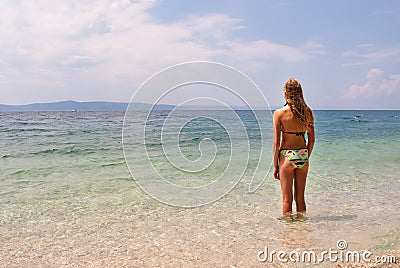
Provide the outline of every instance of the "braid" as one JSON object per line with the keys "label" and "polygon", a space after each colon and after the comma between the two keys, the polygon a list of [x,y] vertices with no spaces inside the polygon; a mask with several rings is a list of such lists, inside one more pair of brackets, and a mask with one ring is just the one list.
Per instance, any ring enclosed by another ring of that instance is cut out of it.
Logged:
{"label": "braid", "polygon": [[286,82],[284,87],[286,95],[287,103],[293,113],[299,124],[302,129],[307,130],[310,120],[311,120],[310,115],[310,111],[311,111],[304,101],[301,85],[298,81],[292,78]]}

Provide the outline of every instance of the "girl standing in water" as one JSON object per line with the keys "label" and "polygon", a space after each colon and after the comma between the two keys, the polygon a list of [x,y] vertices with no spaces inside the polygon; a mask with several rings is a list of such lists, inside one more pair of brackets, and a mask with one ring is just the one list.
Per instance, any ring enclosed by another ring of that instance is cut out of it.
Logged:
{"label": "girl standing in water", "polygon": [[[273,116],[274,122],[274,139],[273,143],[274,163],[274,177],[280,181],[282,192],[282,207],[283,217],[292,217],[292,204],[294,199],[296,205],[297,218],[302,217],[306,211],[305,197],[304,196],[309,164],[309,158],[312,152],[315,140],[314,129],[314,120],[312,111],[306,104],[304,100],[301,84],[295,79],[291,78],[284,85],[283,92],[286,103],[284,107],[275,111]],[[305,138],[305,133],[307,133],[308,143]]]}

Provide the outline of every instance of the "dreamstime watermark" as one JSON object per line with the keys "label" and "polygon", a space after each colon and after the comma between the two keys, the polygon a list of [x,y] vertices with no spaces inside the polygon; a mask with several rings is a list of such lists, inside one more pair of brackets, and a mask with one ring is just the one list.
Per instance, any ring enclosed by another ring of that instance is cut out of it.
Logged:
{"label": "dreamstime watermark", "polygon": [[295,263],[310,263],[314,264],[326,262],[357,263],[376,263],[385,264],[396,263],[396,257],[390,255],[374,256],[370,251],[366,250],[355,251],[347,250],[348,246],[347,242],[344,240],[338,240],[337,243],[336,248],[330,248],[327,250],[318,251],[312,250],[303,250],[297,249],[289,252],[281,250],[278,251],[274,250],[270,250],[266,245],[263,250],[257,253],[257,257],[258,261],[263,263],[267,262],[271,263],[275,262],[288,263],[290,262]]}
{"label": "dreamstime watermark", "polygon": [[[254,192],[263,182],[271,170],[272,160],[270,153],[270,146],[272,139],[272,114],[268,102],[259,88],[250,78],[235,68],[220,63],[199,61],[179,64],[162,70],[145,81],[134,94],[126,111],[123,125],[122,140],[125,159],[131,175],[142,190],[159,201],[170,205],[184,207],[196,207],[216,201],[233,189],[245,174],[250,178],[249,192]],[[162,106],[171,95],[179,99],[179,104],[174,106]],[[233,99],[246,109],[246,113],[241,113],[232,105],[228,103]],[[198,108],[205,103],[210,107],[218,107],[218,112]],[[188,112],[188,107],[197,107],[195,112]],[[187,144],[192,144],[191,148],[187,149]],[[151,104],[146,107],[143,102]],[[189,178],[195,178],[191,182]]]}

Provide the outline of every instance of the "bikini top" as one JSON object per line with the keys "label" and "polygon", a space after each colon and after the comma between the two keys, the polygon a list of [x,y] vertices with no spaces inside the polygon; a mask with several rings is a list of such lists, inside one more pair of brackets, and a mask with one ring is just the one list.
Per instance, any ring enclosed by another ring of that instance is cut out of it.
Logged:
{"label": "bikini top", "polygon": [[282,130],[283,133],[290,134],[295,134],[297,136],[303,136],[304,138],[305,132],[290,132],[284,131]]}
{"label": "bikini top", "polygon": [[306,142],[305,136],[305,132],[291,132],[283,131],[282,129],[282,133],[289,134],[293,134],[297,136],[302,136],[305,142]]}

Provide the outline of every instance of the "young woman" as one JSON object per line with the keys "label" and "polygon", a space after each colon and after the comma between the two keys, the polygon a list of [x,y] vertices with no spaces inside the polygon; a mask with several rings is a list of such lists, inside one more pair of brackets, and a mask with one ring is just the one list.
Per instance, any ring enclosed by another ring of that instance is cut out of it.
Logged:
{"label": "young woman", "polygon": [[[314,120],[312,111],[306,104],[303,98],[303,94],[301,84],[292,77],[285,84],[283,90],[286,103],[284,107],[274,112],[274,139],[273,143],[274,163],[274,177],[280,181],[282,192],[282,207],[283,217],[292,217],[292,204],[294,199],[296,204],[297,217],[302,217],[306,210],[305,198],[304,196],[310,157],[313,149],[315,139],[314,130]],[[305,136],[306,131],[307,133],[308,142],[306,141]]]}

